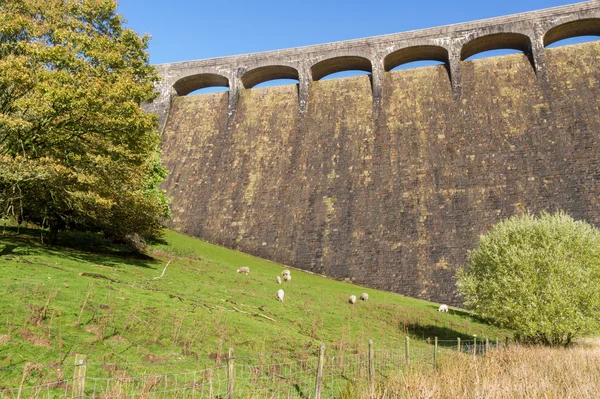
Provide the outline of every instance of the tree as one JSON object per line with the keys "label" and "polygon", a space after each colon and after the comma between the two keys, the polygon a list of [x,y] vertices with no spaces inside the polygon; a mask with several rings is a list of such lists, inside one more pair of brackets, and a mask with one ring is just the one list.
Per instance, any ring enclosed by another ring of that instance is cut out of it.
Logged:
{"label": "tree", "polygon": [[528,343],[539,343],[549,345],[566,345],[575,337],[598,331],[600,324],[600,231],[586,222],[576,221],[562,211],[554,214],[543,213],[538,217],[527,215],[511,218],[494,226],[489,233],[481,237],[477,248],[469,253],[467,268],[458,272],[458,290],[463,294],[466,307],[482,317],[502,327],[513,329],[518,340]]}
{"label": "tree", "polygon": [[141,104],[152,101],[155,96],[154,85],[158,78],[155,69],[149,64],[146,49],[149,38],[124,27],[124,19],[116,13],[116,2],[111,0],[2,0],[0,8],[0,212],[50,228],[53,236],[60,229],[69,228],[103,232],[109,237],[121,239],[136,234],[145,237],[159,236],[161,219],[169,215],[165,194],[157,188],[166,174],[158,159],[159,141],[156,116],[143,110]]}

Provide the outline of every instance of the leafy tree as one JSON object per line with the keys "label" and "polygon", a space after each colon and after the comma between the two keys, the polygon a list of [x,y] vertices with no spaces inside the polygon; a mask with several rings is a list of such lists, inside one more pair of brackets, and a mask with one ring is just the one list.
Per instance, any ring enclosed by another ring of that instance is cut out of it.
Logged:
{"label": "leafy tree", "polygon": [[521,342],[551,345],[566,345],[575,337],[598,331],[600,327],[600,231],[586,222],[576,221],[564,213],[558,212],[554,214],[543,213],[538,217],[527,215],[511,218],[494,226],[489,233],[481,238],[477,248],[469,253],[469,262],[466,269],[458,272],[458,289],[463,295],[468,309],[502,327],[513,329]]}
{"label": "leafy tree", "polygon": [[59,229],[70,228],[104,232],[108,237],[122,239],[134,235],[154,237],[160,233],[160,220],[169,214],[165,194],[157,188],[166,174],[158,159],[159,136],[156,131],[156,116],[143,110],[140,104],[152,101],[154,84],[158,79],[155,69],[149,64],[146,49],[149,38],[124,27],[124,19],[116,13],[116,2],[111,0],[1,0],[0,9],[0,212],[50,228],[53,237]]}

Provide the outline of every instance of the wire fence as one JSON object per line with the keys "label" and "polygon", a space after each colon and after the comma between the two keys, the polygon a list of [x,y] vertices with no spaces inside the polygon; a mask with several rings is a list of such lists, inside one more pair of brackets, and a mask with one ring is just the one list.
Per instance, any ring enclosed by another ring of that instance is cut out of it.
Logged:
{"label": "wire fence", "polygon": [[[451,351],[457,351],[468,355],[479,356],[500,346],[497,339],[493,341],[472,339],[412,341],[406,337],[404,342],[376,344],[371,341],[354,349],[321,346],[317,351],[296,352],[297,359],[282,361],[284,354],[260,354],[256,356],[236,356],[232,348],[225,357],[219,358],[210,366],[200,363],[192,370],[158,374],[142,373],[135,375],[124,365],[88,362],[86,356],[79,354],[71,365],[64,367],[54,366],[46,367],[28,363],[23,370],[20,386],[15,388],[0,387],[0,399],[43,398],[92,398],[96,399],[121,398],[142,398],[146,399],[189,398],[230,399],[238,398],[309,399],[338,398],[350,385],[358,383],[370,384],[372,390],[376,381],[387,378],[393,373],[420,367],[437,367],[440,358]],[[93,376],[100,366],[109,376]],[[39,383],[31,385],[25,383],[37,376]],[[182,364],[173,362],[173,369],[177,369]]]}

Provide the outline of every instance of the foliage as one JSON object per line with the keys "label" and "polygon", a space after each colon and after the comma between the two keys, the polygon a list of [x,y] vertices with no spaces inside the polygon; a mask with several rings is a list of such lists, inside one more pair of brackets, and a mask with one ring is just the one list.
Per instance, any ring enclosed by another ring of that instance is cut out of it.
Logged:
{"label": "foliage", "polygon": [[156,131],[156,116],[145,112],[140,105],[154,99],[153,87],[158,78],[155,70],[148,62],[147,46],[148,38],[123,27],[124,19],[116,13],[116,2],[111,0],[5,0],[0,3],[0,165],[0,213],[48,227],[55,233],[60,229],[73,228],[104,232],[107,236],[122,239],[135,234],[152,238],[160,233],[160,220],[169,215],[165,195],[157,187],[166,173],[158,161],[159,136]]}
{"label": "foliage", "polygon": [[563,212],[553,214],[543,213],[538,217],[527,215],[511,218],[498,224],[486,235],[481,237],[478,247],[469,253],[469,262],[467,268],[458,274],[458,289],[464,296],[467,308],[500,326],[515,330],[516,338],[524,342],[551,345],[569,344],[574,337],[598,331],[600,316],[600,231],[587,223],[574,220]]}

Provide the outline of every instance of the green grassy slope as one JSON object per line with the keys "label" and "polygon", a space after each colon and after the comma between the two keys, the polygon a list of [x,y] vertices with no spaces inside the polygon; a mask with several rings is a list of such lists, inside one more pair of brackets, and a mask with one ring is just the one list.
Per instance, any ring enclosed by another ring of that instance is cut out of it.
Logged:
{"label": "green grassy slope", "polygon": [[[313,350],[321,341],[338,350],[364,345],[369,338],[378,343],[402,342],[406,333],[418,338],[438,336],[442,339],[468,338],[473,335],[503,338],[507,333],[472,319],[464,312],[453,308],[448,315],[438,313],[436,304],[340,282],[292,269],[292,281],[279,286],[274,279],[286,267],[168,231],[163,241],[150,246],[148,257],[127,252],[125,248],[103,242],[90,235],[63,235],[58,246],[40,246],[40,230],[5,228],[0,234],[0,370],[0,384],[10,385],[19,378],[20,371],[28,361],[43,365],[65,363],[73,354],[82,353],[97,363],[200,361],[212,362],[215,354],[234,346],[238,355],[281,352],[291,359],[300,351]],[[369,293],[369,301],[348,305],[347,298],[352,294],[358,296],[363,292]],[[285,302],[277,302],[276,293],[280,287],[285,290]],[[247,265],[251,271],[249,275],[237,274],[236,268]]]}

